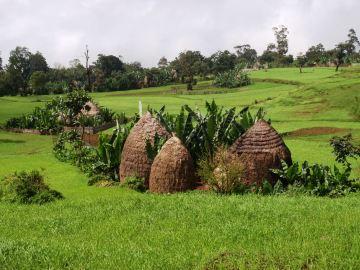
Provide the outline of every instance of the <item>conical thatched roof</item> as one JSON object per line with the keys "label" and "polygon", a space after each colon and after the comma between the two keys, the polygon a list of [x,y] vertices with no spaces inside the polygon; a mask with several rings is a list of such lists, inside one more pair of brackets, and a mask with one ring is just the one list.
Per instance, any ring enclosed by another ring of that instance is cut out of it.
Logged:
{"label": "conical thatched roof", "polygon": [[120,181],[124,181],[126,177],[135,176],[141,178],[143,178],[145,182],[145,186],[148,186],[148,181],[150,173],[152,161],[148,159],[146,148],[146,139],[148,138],[152,144],[153,143],[156,132],[159,136],[169,138],[170,134],[166,130],[148,111],[135,125],[131,131],[124,145],[123,150],[121,154],[121,162],[119,171],[120,177]]}
{"label": "conical thatched roof", "polygon": [[229,149],[229,154],[239,157],[244,166],[245,171],[244,182],[247,184],[252,184],[254,183],[261,184],[265,179],[274,184],[276,180],[275,176],[271,173],[269,169],[280,168],[281,166],[281,159],[290,164],[292,163],[291,154],[281,137],[266,121],[260,120],[253,125],[248,131],[235,141],[233,145]]}
{"label": "conical thatched roof", "polygon": [[178,138],[174,136],[165,143],[156,157],[152,165],[149,183],[149,188],[151,192],[162,193],[170,193],[184,191],[192,187],[194,183],[195,175],[195,171],[193,161],[189,152]]}
{"label": "conical thatched roof", "polygon": [[99,114],[100,112],[100,110],[96,104],[91,101],[87,101],[83,107],[80,112],[82,115],[89,116],[95,116]]}

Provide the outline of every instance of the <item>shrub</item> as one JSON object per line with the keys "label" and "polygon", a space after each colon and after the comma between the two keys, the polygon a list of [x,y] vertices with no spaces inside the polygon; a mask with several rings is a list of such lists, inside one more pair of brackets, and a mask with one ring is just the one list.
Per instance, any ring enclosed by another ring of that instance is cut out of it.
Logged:
{"label": "shrub", "polygon": [[219,193],[226,194],[237,193],[241,193],[245,192],[246,188],[242,181],[242,177],[244,172],[244,168],[239,159],[229,157],[227,151],[224,147],[220,147],[217,151],[213,159],[206,157],[199,161],[199,168],[197,172],[200,177],[207,183],[211,189]]}
{"label": "shrub", "polygon": [[244,72],[242,66],[238,66],[234,68],[234,69],[220,73],[215,76],[214,82],[213,84],[218,87],[234,88],[249,85],[251,84],[251,80],[247,73]]}
{"label": "shrub", "polygon": [[35,170],[34,171],[28,172],[23,171],[18,173],[16,171],[14,174],[4,177],[0,182],[0,200],[16,203],[30,204],[33,203],[38,204],[42,204],[54,201],[58,199],[62,199],[63,197],[61,193],[57,191],[51,189],[44,183],[44,178],[39,171]]}
{"label": "shrub", "polygon": [[131,128],[134,123],[132,122],[122,126],[118,124],[112,135],[104,134],[100,134],[99,139],[99,146],[95,148],[88,146],[81,140],[81,136],[75,131],[64,132],[60,133],[53,147],[53,151],[56,158],[64,162],[68,162],[78,167],[90,177],[88,184],[92,185],[101,180],[106,180],[119,181],[118,170],[120,162],[120,154]]}
{"label": "shrub", "polygon": [[360,147],[355,146],[352,142],[352,134],[347,134],[346,136],[340,137],[335,136],[330,140],[330,144],[333,148],[333,152],[335,156],[335,160],[349,168],[351,167],[351,165],[348,160],[348,158],[353,158],[357,159],[360,155]]}
{"label": "shrub", "polygon": [[146,190],[145,182],[143,178],[138,178],[140,177],[131,176],[133,177],[126,177],[124,181],[121,185],[123,187],[127,187],[127,188],[135,190],[141,192],[145,192]]}
{"label": "shrub", "polygon": [[273,169],[272,172],[276,174],[283,185],[287,188],[291,187],[292,190],[296,189],[302,192],[320,196],[329,196],[334,197],[358,191],[360,187],[359,179],[350,179],[351,170],[349,167],[342,171],[335,166],[332,169],[328,166],[317,164],[310,165],[306,160],[301,165],[297,162],[289,166],[282,160],[282,169]]}

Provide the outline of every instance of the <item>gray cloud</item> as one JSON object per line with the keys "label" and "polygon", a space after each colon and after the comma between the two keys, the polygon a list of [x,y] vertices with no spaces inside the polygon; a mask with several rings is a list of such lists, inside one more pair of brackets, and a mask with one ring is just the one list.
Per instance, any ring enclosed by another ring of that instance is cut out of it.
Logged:
{"label": "gray cloud", "polygon": [[360,31],[360,21],[357,16],[360,9],[360,1],[356,0],[253,0],[249,1],[235,0],[130,0],[51,0],[0,0],[0,50],[5,61],[8,57],[9,51],[19,45],[28,47],[32,51],[40,50],[45,56],[51,66],[55,63],[67,64],[73,58],[83,59],[84,44],[89,45],[93,62],[99,53],[122,55],[125,61],[140,61],[146,66],[155,65],[162,55],[172,60],[180,51],[187,49],[199,50],[207,56],[217,50],[229,49],[238,44],[249,43],[261,53],[268,43],[274,41],[272,27],[281,24],[288,26],[290,33],[289,39],[290,53],[296,54],[307,49],[311,45],[321,42],[328,48],[345,39],[349,27]]}

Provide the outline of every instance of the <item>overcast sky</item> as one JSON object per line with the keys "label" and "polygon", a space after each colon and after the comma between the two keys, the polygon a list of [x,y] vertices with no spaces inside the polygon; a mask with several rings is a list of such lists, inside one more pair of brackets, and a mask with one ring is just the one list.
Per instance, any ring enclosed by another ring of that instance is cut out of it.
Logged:
{"label": "overcast sky", "polygon": [[360,36],[360,0],[191,0],[0,0],[0,50],[6,63],[11,49],[19,45],[28,47],[32,52],[39,51],[43,53],[52,67],[55,63],[67,65],[71,59],[78,58],[84,62],[83,51],[87,43],[91,54],[91,61],[95,61],[97,53],[121,55],[126,62],[139,61],[145,66],[156,65],[160,57],[164,56],[171,60],[181,51],[188,49],[199,50],[206,56],[218,50],[232,50],[235,45],[247,43],[261,53],[269,42],[275,42],[271,27],[283,24],[289,28],[289,52],[295,55],[299,52],[304,51],[310,46],[321,42],[328,48],[345,39],[349,28],[354,28]]}

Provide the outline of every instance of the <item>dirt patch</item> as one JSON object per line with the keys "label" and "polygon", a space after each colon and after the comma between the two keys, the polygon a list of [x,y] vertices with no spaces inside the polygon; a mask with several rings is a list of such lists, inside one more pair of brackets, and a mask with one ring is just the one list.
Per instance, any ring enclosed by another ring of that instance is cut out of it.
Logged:
{"label": "dirt patch", "polygon": [[295,137],[305,136],[324,135],[329,135],[347,131],[347,129],[332,127],[313,127],[309,128],[303,128],[299,129],[283,134],[284,136]]}

